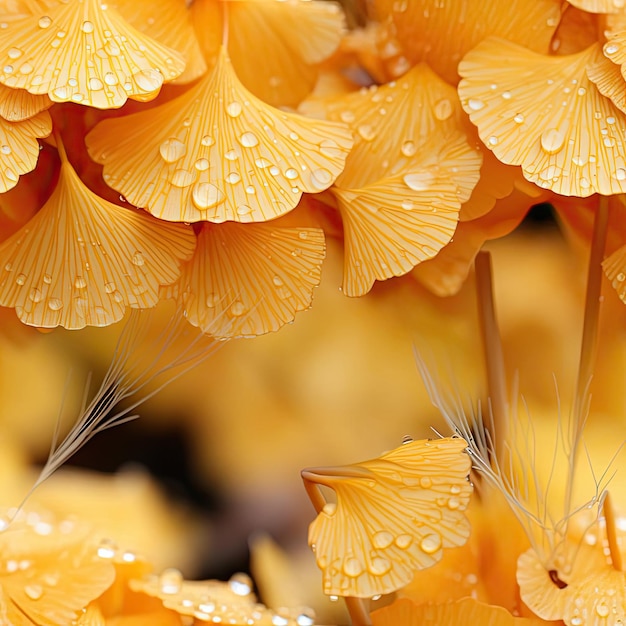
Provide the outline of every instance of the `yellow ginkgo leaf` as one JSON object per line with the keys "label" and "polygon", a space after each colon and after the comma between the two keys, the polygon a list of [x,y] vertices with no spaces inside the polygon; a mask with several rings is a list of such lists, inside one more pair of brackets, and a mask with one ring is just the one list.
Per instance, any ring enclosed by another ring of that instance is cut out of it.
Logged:
{"label": "yellow ginkgo leaf", "polygon": [[0,32],[0,82],[10,87],[26,89],[33,94],[47,94],[54,102],[73,102],[104,109],[121,107],[129,97],[148,99],[157,95],[163,82],[172,80],[181,74],[185,66],[182,55],[144,35],[127,23],[114,8],[98,0],[76,0],[71,2],[59,2],[48,8],[40,8],[29,17],[7,23],[7,27]]}
{"label": "yellow ginkgo leaf", "polygon": [[568,0],[568,2],[577,8],[588,12],[605,14],[622,12],[625,5],[623,0]]}
{"label": "yellow ginkgo leaf", "polygon": [[324,593],[341,596],[369,597],[393,592],[410,582],[415,571],[431,566],[441,558],[443,548],[463,545],[469,536],[470,527],[464,511],[468,503],[472,488],[468,478],[471,462],[465,451],[467,443],[459,437],[435,440],[411,441],[373,460],[347,466],[304,470],[302,474],[309,493],[320,485],[331,488],[336,493],[336,503],[327,503],[309,527],[309,543],[323,572]]}
{"label": "yellow ginkgo leaf", "polygon": [[617,108],[626,114],[626,84],[619,66],[612,63],[607,57],[600,56],[596,62],[587,68],[587,75],[602,95],[610,99]]}
{"label": "yellow ginkgo leaf", "polygon": [[[324,113],[328,119],[347,123],[353,131],[355,144],[347,160],[345,170],[337,180],[337,185],[343,188],[361,187],[406,170],[416,158],[425,161],[434,144],[440,144],[466,137],[464,116],[456,91],[439,77],[425,64],[420,64],[400,79],[382,86],[375,86],[352,93],[325,104]],[[468,171],[462,170],[454,172],[454,179],[458,188],[460,202],[466,202],[477,182],[481,158],[476,150],[467,142],[467,151],[476,153],[476,167]],[[433,165],[441,165],[435,155],[430,159]]]}
{"label": "yellow ginkgo leaf", "polygon": [[39,155],[39,144],[36,139],[46,137],[52,132],[52,121],[48,111],[43,111],[30,118],[12,123],[0,116],[0,193],[6,192],[17,184],[20,175],[30,172],[35,168]]}
{"label": "yellow ginkgo leaf", "polygon": [[294,619],[277,615],[258,602],[252,590],[252,582],[246,574],[236,574],[227,582],[211,580],[203,581],[185,581],[177,569],[167,569],[160,576],[152,575],[140,580],[129,581],[132,590],[160,599],[165,607],[179,614],[195,617],[200,623],[207,622],[216,623],[267,626],[278,624],[286,626],[297,626]]}
{"label": "yellow ginkgo leaf", "polygon": [[[264,0],[246,0],[237,2],[224,2],[220,5],[227,11],[228,29],[228,51],[237,75],[245,86],[260,99],[275,106],[295,106],[313,89],[318,73],[314,66],[330,56],[338,48],[344,29],[344,17],[339,3],[315,0],[288,0],[280,2],[268,2]],[[250,44],[253,40],[263,51],[263,64],[250,63]]]}
{"label": "yellow ginkgo leaf", "polygon": [[17,122],[30,118],[47,109],[52,105],[52,101],[45,95],[33,95],[23,89],[13,89],[0,84],[0,116],[8,121]]}
{"label": "yellow ginkgo leaf", "polygon": [[538,625],[541,621],[528,618],[514,617],[502,607],[489,605],[468,597],[454,602],[439,604],[423,604],[419,605],[407,599],[399,599],[392,604],[372,613],[372,620],[373,626],[529,626]]}
{"label": "yellow ginkgo leaf", "polygon": [[177,287],[179,300],[183,306],[190,323],[215,336],[225,337],[258,335],[276,330],[294,319],[296,312],[306,309],[310,306],[314,289],[321,280],[321,265],[325,255],[325,244],[323,230],[316,228],[286,228],[271,222],[259,224],[226,223],[217,225],[205,224],[198,234],[197,246],[193,259],[185,265]]}
{"label": "yellow ginkgo leaf", "polygon": [[415,167],[409,173],[380,181],[360,189],[333,188],[333,193],[337,197],[344,227],[344,265],[343,292],[349,296],[360,296],[368,292],[376,280],[382,280],[407,273],[419,263],[435,256],[451,239],[457,226],[460,207],[456,187],[445,171],[439,171],[436,167],[419,169]]}
{"label": "yellow ginkgo leaf", "polygon": [[0,245],[0,305],[15,308],[18,316],[24,323],[40,327],[63,326],[71,330],[89,325],[104,326],[121,319],[127,307],[146,308],[156,305],[160,285],[173,283],[179,276],[181,262],[190,258],[195,246],[195,237],[191,228],[181,225],[158,222],[145,213],[111,204],[87,189],[69,163],[63,162],[57,187],[42,209],[23,227]]}
{"label": "yellow ginkgo leaf", "polygon": [[186,65],[183,73],[170,82],[177,84],[188,83],[203,75],[207,70],[207,65],[201,50],[193,27],[190,11],[185,0],[134,0],[130,2],[121,2],[111,3],[130,24],[141,32],[162,44],[179,52],[185,60]]}
{"label": "yellow ginkgo leaf", "polygon": [[85,138],[92,159],[104,165],[103,175],[106,182],[134,204],[165,220],[192,222],[204,220],[248,222],[269,220],[288,212],[296,206],[303,192],[318,192],[329,187],[343,169],[345,159],[352,145],[351,133],[344,125],[310,119],[274,109],[250,94],[241,84],[234,73],[226,52],[223,47],[217,65],[209,75],[180,97],[154,109],[125,117],[103,121]]}
{"label": "yellow ginkgo leaf", "polygon": [[616,251],[604,260],[602,265],[607,278],[611,281],[613,288],[617,291],[618,295],[623,302],[626,302],[626,245]]}
{"label": "yellow ginkgo leaf", "polygon": [[548,571],[532,548],[518,558],[517,579],[522,600],[536,615],[546,620],[563,620],[567,626],[617,626],[626,622],[626,574],[614,568],[607,560],[600,542],[593,546],[587,545],[569,545],[567,562],[561,569]]}
{"label": "yellow ginkgo leaf", "polygon": [[[587,75],[587,68],[595,64],[603,53],[598,43],[577,54],[557,57],[543,56],[506,41],[488,38],[467,54],[458,69],[463,78],[459,86],[459,92],[464,107],[477,127],[482,141],[504,163],[522,166],[523,174],[528,180],[562,195],[584,197],[597,193],[608,195],[626,192],[626,136],[622,130],[626,125],[626,116],[608,99],[602,96]],[[499,60],[507,58],[506,67]]]}
{"label": "yellow ginkgo leaf", "polygon": [[34,511],[15,520],[0,532],[0,551],[2,558],[0,569],[0,612],[2,623],[20,626],[55,626],[74,623],[88,603],[98,597],[112,584],[115,574],[113,566],[98,556],[97,547],[90,538],[89,529],[69,520],[57,521]]}
{"label": "yellow ginkgo leaf", "polygon": [[425,61],[440,75],[453,85],[458,81],[457,66],[464,54],[487,36],[494,35],[504,38],[542,53],[548,52],[551,39],[561,17],[561,3],[557,0],[493,0],[486,12],[483,5],[472,0],[456,0],[452,2],[442,2],[438,0],[422,0],[415,2],[408,0],[373,0],[380,19],[391,18],[403,51],[410,63]]}

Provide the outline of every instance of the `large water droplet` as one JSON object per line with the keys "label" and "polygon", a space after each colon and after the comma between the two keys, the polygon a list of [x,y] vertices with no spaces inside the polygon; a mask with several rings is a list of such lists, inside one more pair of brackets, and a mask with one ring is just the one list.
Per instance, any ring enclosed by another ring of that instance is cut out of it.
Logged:
{"label": "large water droplet", "polygon": [[335,141],[330,139],[327,139],[322,141],[319,145],[319,150],[321,154],[330,158],[335,158],[340,157],[343,153],[339,146]]}
{"label": "large water droplet", "polygon": [[393,542],[394,537],[390,532],[386,531],[380,531],[375,533],[372,540],[375,547],[379,549],[384,549],[390,546]]}
{"label": "large water droplet", "polygon": [[232,303],[229,309],[229,313],[234,317],[240,317],[245,313],[246,309],[245,305],[240,301],[236,301]]}
{"label": "large water droplet", "polygon": [[348,558],[343,565],[343,570],[346,575],[350,577],[358,577],[363,571],[363,567],[359,560],[355,558]]}
{"label": "large water droplet", "polygon": [[163,75],[157,69],[146,69],[135,73],[132,77],[138,88],[144,92],[150,93],[159,90],[163,82]]}
{"label": "large water droplet", "polygon": [[30,599],[35,601],[40,599],[43,595],[43,586],[35,584],[31,584],[24,587],[24,592],[26,596]]}
{"label": "large water droplet", "polygon": [[411,157],[415,155],[417,150],[416,144],[412,140],[408,140],[403,142],[401,149],[402,154],[407,157]]}
{"label": "large water droplet", "polygon": [[90,21],[84,21],[81,27],[82,32],[86,34],[92,33],[94,30],[94,24]]}
{"label": "large water droplet", "polygon": [[442,542],[440,535],[433,533],[424,537],[420,542],[420,547],[422,551],[428,554],[433,554],[437,552],[441,547]]}
{"label": "large water droplet", "polygon": [[413,540],[412,536],[408,534],[400,534],[395,540],[395,545],[404,550],[408,548],[411,544]]}
{"label": "large water droplet", "polygon": [[74,281],[74,285],[76,289],[83,289],[87,287],[87,282],[84,277],[80,276],[77,276]]}
{"label": "large water droplet", "polygon": [[252,582],[249,576],[243,573],[237,573],[232,576],[229,581],[229,586],[232,591],[237,595],[244,597],[249,595],[252,591]]}
{"label": "large water droplet", "polygon": [[205,210],[220,203],[224,200],[224,194],[220,189],[211,183],[201,182],[194,185],[192,192],[192,200],[195,206],[200,210]]}
{"label": "large water droplet", "polygon": [[226,182],[230,184],[235,184],[239,182],[240,182],[241,178],[238,172],[230,172],[225,178]]}
{"label": "large water droplet", "polygon": [[563,134],[559,130],[552,128],[542,132],[540,140],[542,149],[549,154],[557,153],[563,146],[565,138]]}
{"label": "large water droplet", "polygon": [[180,168],[182,169],[176,169],[171,179],[171,183],[175,186],[181,188],[187,187],[193,183],[195,179],[194,173],[188,170]]}
{"label": "large water droplet", "polygon": [[259,141],[256,135],[252,132],[245,132],[240,136],[239,140],[241,144],[245,147],[254,147],[258,145]]}
{"label": "large water droplet", "polygon": [[431,171],[425,170],[420,172],[413,172],[405,175],[403,179],[406,185],[411,189],[418,191],[423,191],[428,189],[432,184],[435,178],[434,174]]}
{"label": "large water droplet", "polygon": [[392,566],[391,562],[387,559],[380,557],[378,557],[373,559],[368,569],[372,574],[380,576],[385,574],[390,570]]}
{"label": "large water droplet", "polygon": [[226,108],[226,112],[227,110],[228,115],[234,118],[239,116],[241,114],[242,110],[242,106],[239,102],[235,101],[232,101]]}
{"label": "large water droplet", "polygon": [[44,29],[48,28],[51,24],[52,22],[51,18],[47,16],[42,16],[38,21],[38,26],[43,29]]}
{"label": "large water droplet", "polygon": [[143,266],[145,263],[145,259],[143,255],[140,251],[136,251],[133,256],[132,259],[132,263],[137,266]]}
{"label": "large water droplet", "polygon": [[451,101],[447,99],[443,99],[438,101],[435,105],[434,112],[436,118],[441,121],[444,121],[450,118],[453,112],[453,107]]}
{"label": "large water droplet", "polygon": [[478,111],[484,108],[485,104],[482,100],[476,99],[469,99],[468,102],[468,107],[473,111]]}
{"label": "large water droplet", "polygon": [[169,163],[173,163],[183,157],[186,153],[186,145],[176,138],[170,138],[161,143],[159,149],[162,159]]}
{"label": "large water droplet", "polygon": [[362,124],[357,127],[357,131],[360,136],[366,141],[372,141],[376,136],[376,132],[373,126],[366,124]]}

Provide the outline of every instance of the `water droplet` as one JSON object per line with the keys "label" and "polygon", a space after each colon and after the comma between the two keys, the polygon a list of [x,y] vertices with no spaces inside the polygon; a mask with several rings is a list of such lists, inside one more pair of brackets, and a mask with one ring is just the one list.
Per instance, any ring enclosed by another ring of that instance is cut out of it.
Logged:
{"label": "water droplet", "polygon": [[272,626],[288,626],[289,622],[288,618],[278,615],[274,615],[271,620]]}
{"label": "water droplet", "polygon": [[243,573],[237,573],[232,576],[229,580],[229,586],[232,591],[237,595],[244,597],[249,595],[252,591],[252,582],[249,576]]}
{"label": "water droplet", "polygon": [[230,314],[235,317],[239,317],[244,314],[246,309],[244,305],[241,301],[236,301],[232,303],[229,309]]}
{"label": "water droplet", "polygon": [[24,592],[26,596],[30,599],[35,601],[40,599],[43,595],[43,586],[35,584],[31,584],[24,587]]}
{"label": "water droplet", "polygon": [[615,139],[612,137],[608,137],[608,136],[603,138],[603,142],[604,146],[608,148],[612,148],[615,147],[616,143]]}
{"label": "water droplet", "polygon": [[290,168],[286,170],[284,176],[288,179],[292,180],[298,177],[298,173],[296,169],[292,168]]}
{"label": "water droplet", "polygon": [[358,577],[363,571],[363,567],[359,560],[355,558],[348,558],[343,565],[343,570],[346,575],[350,577]]}
{"label": "water droplet", "polygon": [[432,487],[432,482],[431,478],[427,477],[421,477],[419,481],[421,487],[425,489],[428,489]]}
{"label": "water droplet", "polygon": [[343,122],[348,124],[354,122],[355,118],[355,116],[354,112],[349,110],[345,110],[340,113],[340,118]]}
{"label": "water droplet", "polygon": [[327,139],[322,141],[319,145],[319,150],[321,154],[327,157],[332,158],[336,158],[342,156],[343,152],[335,141],[330,139]]}
{"label": "water droplet", "polygon": [[540,139],[542,149],[549,154],[557,153],[563,146],[565,138],[563,134],[559,130],[552,128],[542,132]]}
{"label": "water droplet", "polygon": [[25,284],[26,279],[26,275],[22,273],[20,273],[16,278],[15,282],[16,282],[17,285],[21,286]]}
{"label": "water droplet", "polygon": [[38,21],[38,26],[43,29],[44,29],[48,28],[51,24],[52,22],[51,18],[47,16],[42,16]]}
{"label": "water droplet", "polygon": [[10,59],[14,60],[19,58],[23,53],[23,51],[18,48],[12,47],[14,48],[10,48],[7,54]]}
{"label": "water droplet", "polygon": [[381,576],[385,574],[390,570],[392,566],[391,562],[387,559],[380,557],[378,557],[373,559],[369,567],[368,568],[371,573],[375,575]]}
{"label": "water droplet", "polygon": [[317,168],[311,172],[311,183],[314,188],[321,190],[328,188],[332,181],[332,176],[331,172],[326,169],[322,168]]}
{"label": "water droplet", "polygon": [[12,150],[11,149],[8,145],[2,145],[0,148],[0,153],[7,155],[11,154]]}
{"label": "water droplet", "polygon": [[280,276],[276,275],[274,275],[272,281],[275,286],[279,287],[284,285],[284,282]]}
{"label": "water droplet", "polygon": [[571,618],[570,623],[571,626],[582,626],[583,622],[582,618],[576,616]]}
{"label": "water droplet", "polygon": [[409,140],[403,142],[401,149],[402,154],[407,157],[411,157],[416,154],[417,148],[414,142]]}
{"label": "water droplet", "polygon": [[93,32],[94,30],[94,25],[92,22],[88,21],[84,21],[81,27],[82,32],[88,34]]}
{"label": "water droplet", "polygon": [[224,158],[230,161],[235,161],[238,157],[239,156],[236,150],[232,149],[231,149],[224,154]]}
{"label": "water droplet", "polygon": [[116,290],[116,286],[114,282],[107,282],[105,285],[105,292],[109,294],[111,294]]}
{"label": "water droplet", "polygon": [[242,106],[239,102],[235,101],[229,104],[226,108],[228,115],[234,118],[239,116],[241,114],[242,110]]}
{"label": "water droplet", "polygon": [[404,183],[411,189],[417,191],[425,191],[431,186],[435,178],[434,174],[431,171],[426,170],[419,172],[414,172],[407,174],[403,177]]}
{"label": "water droplet", "polygon": [[539,173],[539,178],[544,181],[550,181],[556,178],[561,175],[562,171],[560,168],[554,165],[550,165]]}
{"label": "water droplet", "polygon": [[182,169],[176,169],[171,179],[171,183],[176,187],[182,188],[190,186],[194,181],[195,177],[194,173],[188,170],[180,168]]}
{"label": "water droplet", "polygon": [[204,171],[208,169],[209,167],[209,163],[208,159],[204,158],[200,158],[195,161],[194,167],[199,171]]}
{"label": "water droplet", "polygon": [[256,166],[262,169],[269,167],[271,164],[267,159],[261,158],[257,158],[255,161]]}
{"label": "water droplet", "polygon": [[357,129],[358,134],[366,141],[372,141],[376,136],[376,132],[372,126],[368,124],[360,124]]}
{"label": "water droplet", "polygon": [[97,78],[93,77],[91,78],[90,78],[88,83],[89,87],[90,90],[95,91],[101,90],[105,87],[104,86],[101,80]]}
{"label": "water droplet", "polygon": [[163,82],[163,75],[156,69],[145,69],[133,74],[132,78],[141,91],[150,93],[159,90]]}
{"label": "water droplet", "polygon": [[245,147],[254,147],[258,145],[259,141],[256,135],[252,132],[245,132],[240,136],[239,140],[241,144]]}
{"label": "water droplet", "polygon": [[44,274],[43,277],[43,282],[46,284],[51,284],[52,280],[52,279],[51,275],[47,274]]}
{"label": "water droplet", "polygon": [[573,157],[572,158],[572,163],[577,166],[583,166],[587,163],[587,159],[586,155],[577,155]]}
{"label": "water droplet", "polygon": [[434,112],[435,118],[441,121],[444,121],[450,118],[453,112],[453,107],[451,101],[447,99],[443,99],[438,101],[435,105]]}
{"label": "water droplet", "polygon": [[67,87],[66,86],[62,86],[57,88],[56,88],[52,91],[52,95],[57,99],[60,100],[64,100],[68,99],[69,91]]}
{"label": "water droplet", "polygon": [[599,603],[596,607],[596,612],[599,617],[603,618],[608,616],[610,612],[609,607],[604,603]]}
{"label": "water droplet", "polygon": [[185,144],[176,138],[171,138],[166,140],[160,145],[159,149],[162,159],[168,163],[172,163],[180,159],[185,155],[187,150]]}
{"label": "water droplet", "polygon": [[296,626],[314,626],[314,616],[304,613],[301,614],[296,617]]}
{"label": "water droplet", "polygon": [[522,124],[523,123],[525,118],[524,117],[523,115],[518,113],[519,114],[516,114],[514,118],[513,117],[515,123],[520,124]]}
{"label": "water droplet", "polygon": [[275,166],[271,166],[269,171],[272,176],[277,176],[281,173],[280,172],[279,168]]}
{"label": "water droplet", "polygon": [[323,513],[329,516],[331,516],[335,514],[336,510],[336,504],[334,503],[326,503],[323,508]]}
{"label": "water droplet", "polygon": [[145,263],[145,259],[143,255],[140,251],[136,251],[133,256],[132,259],[132,263],[137,266],[143,266]]}
{"label": "water droplet", "polygon": [[201,139],[201,144],[204,146],[211,146],[215,143],[215,139],[210,135],[204,135]]}
{"label": "water droplet", "polygon": [[215,293],[209,293],[206,295],[205,302],[206,306],[210,308],[214,308],[218,303],[220,299],[219,295]]}
{"label": "water droplet", "polygon": [[192,201],[199,210],[205,210],[220,203],[224,200],[224,195],[221,190],[211,183],[202,182],[195,185],[192,192]]}
{"label": "water droplet", "polygon": [[624,282],[625,279],[626,281],[626,274],[625,274],[621,272],[617,274],[616,279],[619,282]]}
{"label": "water droplet", "polygon": [[609,56],[612,55],[616,54],[619,50],[619,46],[615,44],[609,44],[604,47],[604,53]]}
{"label": "water droplet", "polygon": [[242,216],[250,214],[252,212],[252,208],[249,206],[244,204],[240,204],[239,206],[238,204],[236,211],[238,215]]}
{"label": "water droplet", "polygon": [[459,498],[452,497],[448,500],[447,504],[448,508],[452,510],[455,510],[459,508],[461,504]]}
{"label": "water droplet", "polygon": [[116,75],[112,72],[106,72],[104,76],[104,80],[105,84],[109,86],[113,86],[117,84],[118,83],[118,79]]}
{"label": "water droplet", "polygon": [[256,192],[255,186],[249,185],[247,187],[246,185],[245,192],[248,194],[255,194]]}
{"label": "water droplet", "polygon": [[42,294],[41,290],[37,288],[33,288],[30,292],[29,297],[30,300],[35,303],[40,302],[42,298]]}
{"label": "water droplet", "polygon": [[420,542],[420,547],[422,551],[428,554],[433,554],[437,552],[441,547],[441,536],[437,534],[433,533],[424,537]]}
{"label": "water droplet", "polygon": [[586,177],[582,177],[579,182],[580,186],[584,189],[588,189],[590,187],[590,183],[588,179]]}
{"label": "water droplet", "polygon": [[380,549],[384,549],[390,546],[393,542],[393,536],[390,532],[386,531],[380,531],[375,533],[372,540],[374,547]]}
{"label": "water droplet", "polygon": [[497,137],[495,136],[490,136],[488,139],[487,143],[491,146],[493,146],[497,145],[499,141]]}
{"label": "water droplet", "polygon": [[408,548],[411,544],[413,540],[412,536],[408,534],[400,534],[395,540],[395,545],[404,550]]}
{"label": "water droplet", "polygon": [[626,180],[626,169],[622,168],[618,168],[615,173],[615,178],[620,181]]}
{"label": "water droplet", "polygon": [[83,289],[87,287],[87,283],[84,277],[80,276],[79,276],[75,278],[74,285],[76,289]]}
{"label": "water droplet", "polygon": [[482,100],[476,99],[469,99],[468,102],[468,107],[473,111],[478,111],[484,108],[485,104]]}
{"label": "water droplet", "polygon": [[230,184],[235,184],[239,182],[240,182],[241,178],[238,172],[230,172],[225,178],[226,182]]}
{"label": "water droplet", "polygon": [[181,572],[174,568],[168,568],[162,572],[159,578],[160,591],[164,594],[171,595],[179,593],[182,587],[183,579]]}

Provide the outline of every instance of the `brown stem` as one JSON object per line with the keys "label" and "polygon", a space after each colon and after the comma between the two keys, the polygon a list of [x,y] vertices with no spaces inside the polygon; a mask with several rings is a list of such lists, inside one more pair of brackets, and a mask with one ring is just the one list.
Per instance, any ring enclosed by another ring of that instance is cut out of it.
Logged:
{"label": "brown stem", "polygon": [[492,436],[495,448],[496,455],[504,449],[503,444],[507,435],[508,404],[506,386],[506,380],[502,344],[496,314],[493,293],[493,279],[491,257],[490,253],[482,251],[477,254],[475,262],[477,296],[483,349],[487,373],[488,391],[490,403]]}
{"label": "brown stem", "polygon": [[588,269],[582,338],[578,374],[575,388],[571,420],[573,427],[570,438],[570,453],[569,457],[570,469],[565,500],[565,516],[569,515],[571,505],[577,454],[588,411],[589,390],[595,363],[601,297],[602,271],[601,265],[604,254],[608,221],[608,198],[600,195],[598,207],[595,218]]}
{"label": "brown stem", "polygon": [[605,519],[606,528],[606,532],[608,543],[610,556],[614,569],[618,571],[623,571],[622,557],[618,546],[615,519],[614,513],[611,501],[610,495],[607,491],[603,505],[603,511]]}
{"label": "brown stem", "polygon": [[[321,512],[326,504],[326,501],[323,495],[316,479],[318,476],[317,471],[303,470],[301,474],[306,491],[317,513]],[[343,597],[352,622],[352,626],[371,626],[371,620],[363,599],[354,597]]]}

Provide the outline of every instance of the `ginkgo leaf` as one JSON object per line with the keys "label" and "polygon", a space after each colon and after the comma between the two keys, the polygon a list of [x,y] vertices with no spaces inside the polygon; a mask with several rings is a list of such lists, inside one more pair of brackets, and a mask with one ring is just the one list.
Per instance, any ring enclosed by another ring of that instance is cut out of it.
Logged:
{"label": "ginkgo leaf", "polygon": [[130,2],[108,3],[113,5],[128,22],[136,29],[162,44],[179,52],[185,60],[185,68],[182,74],[172,80],[172,84],[182,84],[190,82],[203,75],[207,70],[207,65],[201,50],[194,30],[190,11],[185,0],[134,0]]}
{"label": "ginkgo leaf", "polygon": [[551,39],[561,17],[561,3],[557,0],[493,0],[489,6],[489,11],[485,11],[484,5],[473,0],[456,0],[452,2],[443,2],[439,0],[422,0],[415,2],[408,0],[375,0],[374,5],[381,21],[388,16],[393,22],[395,32],[402,46],[402,50],[410,63],[427,62],[436,73],[453,85],[458,81],[457,67],[461,57],[486,37],[492,35],[504,38],[542,53],[548,53]]}
{"label": "ginkgo leaf", "polygon": [[125,117],[103,121],[85,138],[91,158],[104,165],[103,176],[108,185],[122,193],[132,203],[165,220],[193,222],[204,220],[219,222],[230,220],[240,222],[266,221],[288,212],[296,206],[303,192],[319,192],[329,187],[340,173],[352,144],[351,134],[345,125],[310,119],[274,109],[250,94],[237,79],[223,47],[217,65],[211,73],[183,95],[159,107]]}
{"label": "ginkgo leaf", "polygon": [[[288,0],[280,2],[268,2],[264,0],[246,0],[246,1],[220,3],[228,18],[228,51],[238,77],[249,90],[262,100],[275,106],[296,106],[313,88],[318,72],[314,65],[329,57],[338,47],[344,30],[344,17],[340,5],[334,2],[311,0]],[[263,63],[250,63],[250,44],[253,40],[263,51]]]}
{"label": "ginkgo leaf", "polygon": [[468,503],[472,488],[468,478],[471,462],[465,451],[467,443],[457,437],[435,440],[412,441],[373,460],[342,467],[309,469],[302,472],[305,483],[330,487],[336,493],[336,503],[327,503],[309,527],[309,543],[323,572],[323,589],[326,594],[345,596],[366,597],[393,592],[410,581],[415,571],[431,566],[441,558],[443,548],[463,545],[469,535],[469,523],[463,512]]}
{"label": "ginkgo leaf", "polygon": [[18,122],[32,117],[52,106],[52,101],[45,95],[33,95],[23,89],[13,89],[0,84],[0,117],[12,122]]}
{"label": "ginkgo leaf", "polygon": [[376,280],[382,280],[407,273],[419,263],[436,255],[451,239],[457,226],[460,207],[456,187],[445,171],[441,172],[435,167],[424,167],[421,171],[414,167],[410,173],[379,181],[361,189],[348,189],[334,188],[333,193],[337,197],[344,227],[344,265],[343,290],[347,296],[360,296],[368,292]]}
{"label": "ginkgo leaf", "polygon": [[610,99],[619,110],[626,113],[626,85],[619,66],[613,63],[605,57],[599,57],[596,62],[587,68],[587,75],[602,95]]}
{"label": "ginkgo leaf", "polygon": [[184,308],[188,322],[218,337],[251,336],[274,331],[294,319],[296,313],[310,306],[314,289],[321,280],[321,265],[325,255],[324,231],[316,228],[286,228],[270,222],[259,224],[246,224],[226,223],[217,225],[205,224],[199,232],[196,250],[193,259],[185,265],[177,287],[179,300]]}
{"label": "ginkgo leaf", "polygon": [[158,299],[159,286],[173,282],[179,277],[181,261],[191,258],[195,244],[195,237],[190,227],[158,222],[144,213],[112,204],[102,199],[86,188],[70,165],[65,161],[61,166],[58,184],[50,198],[38,213],[20,230],[0,245],[0,304],[15,308],[18,316],[24,323],[41,327],[63,326],[70,329],[82,328],[87,325],[108,325],[122,318],[127,307],[142,308],[154,306]]}
{"label": "ginkgo leaf", "polygon": [[90,537],[89,529],[69,520],[54,521],[33,512],[15,519],[0,534],[0,552],[2,556],[2,565],[0,569],[0,613],[3,623],[19,626],[52,626],[74,623],[88,603],[102,594],[113,582],[115,574],[113,566],[108,562],[98,557],[96,547]]}
{"label": "ginkgo leaf", "polygon": [[52,121],[48,111],[43,111],[30,118],[20,121],[12,122],[0,117],[0,193],[6,192],[17,184],[20,175],[30,172],[35,168],[39,154],[39,145],[37,138],[47,137],[52,132]]}
{"label": "ginkgo leaf", "polygon": [[617,13],[623,11],[625,5],[624,0],[568,0],[568,2],[577,8],[588,12],[605,14],[610,13]]}
{"label": "ginkgo leaf", "polygon": [[[464,116],[456,91],[439,77],[425,64],[420,64],[397,81],[381,86],[373,86],[326,103],[323,109],[328,119],[347,123],[353,131],[356,143],[347,160],[345,170],[337,180],[337,185],[343,188],[358,188],[407,170],[416,158],[422,164],[430,158],[433,165],[444,166],[437,157],[437,153],[430,155],[434,145],[466,138]],[[478,181],[481,158],[477,150],[466,141],[467,151],[476,153],[475,168],[454,170],[451,174],[459,191],[459,201],[467,201]],[[451,168],[457,164],[444,164]]]}
{"label": "ginkgo leaf", "polygon": [[372,620],[373,626],[532,626],[541,622],[530,618],[514,617],[502,607],[489,605],[468,597],[454,602],[438,604],[418,604],[406,599],[399,599],[390,605],[372,613]]}
{"label": "ginkgo leaf", "polygon": [[170,609],[181,615],[193,616],[200,622],[249,625],[281,624],[293,626],[294,622],[285,618],[271,620],[276,614],[257,602],[256,598],[252,590],[252,582],[246,574],[236,574],[227,582],[211,580],[203,581],[185,581],[177,569],[167,569],[160,576],[154,575],[130,582],[131,589],[160,599],[165,607]]}
{"label": "ginkgo leaf", "polygon": [[617,291],[618,295],[623,302],[626,302],[626,246],[622,246],[603,261],[602,265],[607,278],[611,281],[613,288]]}
{"label": "ginkgo leaf", "polygon": [[97,0],[81,0],[69,2],[59,2],[46,9],[42,7],[36,13],[23,19],[7,22],[7,27],[0,31],[0,82],[10,87],[26,89],[33,94],[47,94],[54,102],[73,102],[100,108],[120,108],[129,97],[148,99],[157,95],[163,82],[174,79],[181,74],[185,66],[183,58],[175,51],[151,39],[128,24],[114,8]]}
{"label": "ginkgo leaf", "polygon": [[618,626],[626,621],[626,573],[617,570],[607,562],[601,543],[594,546],[585,544],[569,546],[567,562],[561,569],[548,571],[541,562],[534,550],[530,549],[518,558],[517,579],[522,600],[536,615],[547,620],[563,620],[567,626]]}
{"label": "ginkgo leaf", "polygon": [[[602,54],[600,45],[596,44],[578,54],[556,57],[542,56],[503,40],[488,38],[467,54],[458,69],[463,78],[459,86],[459,92],[464,107],[477,127],[482,141],[504,163],[522,166],[523,174],[528,180],[562,195],[584,197],[597,193],[608,195],[626,191],[625,135],[626,117],[610,100],[602,96],[587,76],[586,69],[598,62]],[[507,60],[506,68],[500,61],[504,56]]]}

